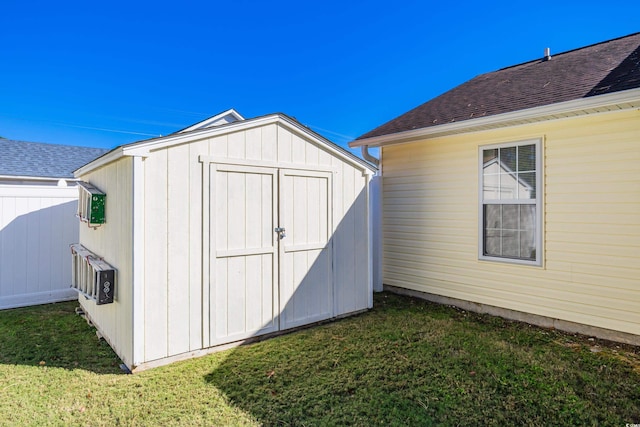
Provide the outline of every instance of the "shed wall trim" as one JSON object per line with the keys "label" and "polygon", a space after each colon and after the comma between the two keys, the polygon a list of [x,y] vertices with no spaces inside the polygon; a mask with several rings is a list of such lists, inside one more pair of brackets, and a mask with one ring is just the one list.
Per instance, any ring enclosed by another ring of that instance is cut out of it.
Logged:
{"label": "shed wall trim", "polygon": [[132,192],[133,196],[132,213],[133,218],[132,223],[133,249],[132,276],[133,280],[132,287],[132,297],[133,301],[132,306],[132,320],[133,326],[132,341],[133,354],[132,358],[134,367],[144,362],[144,338],[145,328],[143,327],[145,315],[144,311],[145,307],[144,301],[145,289],[144,285],[145,281],[145,228],[144,224],[145,220],[144,195],[145,182],[144,161],[142,157],[138,156],[133,158],[133,173]]}

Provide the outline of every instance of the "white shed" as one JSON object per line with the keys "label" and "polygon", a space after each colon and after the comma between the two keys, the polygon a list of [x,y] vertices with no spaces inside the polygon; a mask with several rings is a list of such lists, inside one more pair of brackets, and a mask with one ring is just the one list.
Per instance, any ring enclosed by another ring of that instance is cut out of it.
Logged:
{"label": "white shed", "polygon": [[115,301],[108,305],[82,295],[78,298],[86,314],[132,372],[206,353],[256,337],[366,310],[372,306],[371,254],[368,212],[369,184],[375,168],[285,115],[275,114],[246,120],[232,109],[171,135],[119,147],[75,172],[77,177],[106,193],[106,222],[97,227],[80,226],[80,243],[116,269]]}

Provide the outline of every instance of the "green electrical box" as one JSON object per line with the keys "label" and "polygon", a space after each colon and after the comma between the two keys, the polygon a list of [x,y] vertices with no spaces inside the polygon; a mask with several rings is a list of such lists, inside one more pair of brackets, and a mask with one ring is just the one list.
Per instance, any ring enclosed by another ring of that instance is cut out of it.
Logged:
{"label": "green electrical box", "polygon": [[90,226],[96,226],[106,223],[105,213],[106,199],[106,194],[91,184],[86,182],[78,182],[79,190],[78,212],[77,215],[82,222],[86,222]]}

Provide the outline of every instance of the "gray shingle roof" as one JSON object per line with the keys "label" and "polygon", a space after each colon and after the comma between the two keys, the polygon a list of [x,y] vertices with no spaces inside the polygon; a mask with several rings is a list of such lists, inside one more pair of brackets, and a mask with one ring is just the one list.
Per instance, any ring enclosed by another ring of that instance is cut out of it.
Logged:
{"label": "gray shingle roof", "polygon": [[481,75],[427,102],[359,137],[363,139],[472,119],[506,113],[630,89],[640,88],[640,32],[627,36],[555,55],[549,61],[544,58]]}
{"label": "gray shingle roof", "polygon": [[73,178],[73,171],[107,152],[109,150],[98,148],[60,145],[0,139],[0,175],[54,178]]}

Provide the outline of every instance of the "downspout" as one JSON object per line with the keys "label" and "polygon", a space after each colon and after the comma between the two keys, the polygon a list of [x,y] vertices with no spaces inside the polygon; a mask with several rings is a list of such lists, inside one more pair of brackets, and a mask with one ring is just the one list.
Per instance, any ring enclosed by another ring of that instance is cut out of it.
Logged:
{"label": "downspout", "polygon": [[364,145],[362,146],[361,147],[361,153],[363,158],[373,164],[377,167],[379,167],[380,161],[369,153],[368,150],[368,145]]}

